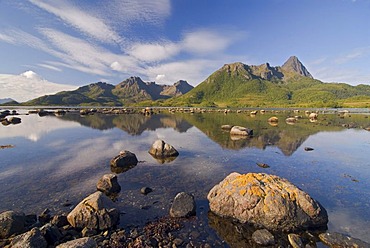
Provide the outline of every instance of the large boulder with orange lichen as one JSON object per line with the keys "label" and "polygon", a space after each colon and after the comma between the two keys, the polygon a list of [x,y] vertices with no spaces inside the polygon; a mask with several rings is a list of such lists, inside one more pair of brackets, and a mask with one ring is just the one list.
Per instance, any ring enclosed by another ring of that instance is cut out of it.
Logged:
{"label": "large boulder with orange lichen", "polygon": [[319,227],[325,227],[328,221],[327,211],[317,202],[306,193],[295,186],[287,180],[274,175],[270,175],[262,173],[255,173],[241,174],[233,172],[217,185],[212,188],[207,197],[210,203],[210,207],[211,211],[218,215],[226,217],[232,217],[242,222],[264,227],[270,230],[283,231],[293,231]]}

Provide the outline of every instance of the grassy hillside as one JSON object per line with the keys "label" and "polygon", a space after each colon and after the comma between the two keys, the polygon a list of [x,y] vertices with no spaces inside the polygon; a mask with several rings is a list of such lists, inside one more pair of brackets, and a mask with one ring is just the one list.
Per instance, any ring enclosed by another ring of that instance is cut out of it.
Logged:
{"label": "grassy hillside", "polygon": [[[243,65],[239,63],[226,65],[214,73],[202,83],[186,94],[178,98],[165,101],[162,105],[185,106],[246,107],[343,107],[370,107],[370,86],[365,85],[353,86],[341,83],[324,83],[318,80],[308,77],[289,72],[282,71],[282,77],[273,77],[269,80],[262,78],[267,72],[261,72],[254,68],[252,72],[249,66]],[[265,64],[260,66],[265,68]]]}

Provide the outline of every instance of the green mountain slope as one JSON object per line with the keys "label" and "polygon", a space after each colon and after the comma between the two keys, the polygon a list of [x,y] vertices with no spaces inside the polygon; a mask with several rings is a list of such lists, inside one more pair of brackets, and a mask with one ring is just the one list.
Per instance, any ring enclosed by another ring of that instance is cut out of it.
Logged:
{"label": "green mountain slope", "polygon": [[318,80],[314,79],[297,57],[291,56],[283,66],[271,67],[268,63],[257,66],[251,66],[240,63],[227,64],[212,74],[203,82],[186,94],[178,98],[166,101],[163,105],[186,106],[249,107],[288,107],[292,106],[301,107],[337,107],[344,104],[349,101],[367,101],[370,107],[370,86],[365,85],[353,86],[345,84],[331,83],[324,83]]}
{"label": "green mountain slope", "polygon": [[73,91],[66,91],[60,92],[54,95],[45,95],[22,104],[25,105],[63,105],[67,106],[74,105],[81,105],[118,106],[134,104],[144,101],[154,101],[160,99],[166,99],[186,93],[193,88],[185,81],[178,82],[173,85],[159,85],[153,82],[144,82],[138,77],[131,77],[115,86],[110,84],[99,82],[80,87]]}

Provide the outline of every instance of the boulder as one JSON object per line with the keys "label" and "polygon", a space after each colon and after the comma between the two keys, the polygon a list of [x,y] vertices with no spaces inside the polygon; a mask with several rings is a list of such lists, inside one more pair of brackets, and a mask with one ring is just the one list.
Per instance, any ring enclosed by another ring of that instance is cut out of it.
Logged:
{"label": "boulder", "polygon": [[67,216],[67,220],[73,227],[82,229],[86,227],[90,229],[103,230],[109,229],[115,226],[119,223],[119,211],[113,207],[113,202],[108,197],[99,191],[92,194],[87,197],[76,206]]}
{"label": "boulder", "polygon": [[319,235],[319,239],[326,245],[330,247],[357,247],[370,248],[370,244],[358,239],[339,233],[335,233],[325,232],[327,233],[322,233]]}
{"label": "boulder", "polygon": [[328,218],[326,210],[306,193],[295,186],[287,180],[274,175],[270,175],[262,173],[250,173],[242,175],[234,172],[229,175],[221,182],[211,189],[207,197],[210,203],[210,210],[216,214],[226,217],[231,217],[241,222],[263,227],[270,230],[282,231],[303,230],[310,228],[327,226]]}
{"label": "boulder", "polygon": [[61,245],[56,246],[56,248],[96,248],[97,246],[97,244],[95,240],[89,237],[84,237],[86,238],[81,238],[69,241],[65,243],[59,244]]}
{"label": "boulder", "polygon": [[117,194],[121,191],[121,187],[118,182],[117,180],[117,176],[113,174],[104,174],[99,180],[97,184],[97,190],[103,192],[105,195],[110,196],[116,194]]}
{"label": "boulder", "polygon": [[47,242],[43,236],[38,228],[34,228],[29,231],[20,235],[17,236],[12,240],[11,245],[12,248],[44,248],[48,247]]}
{"label": "boulder", "polygon": [[253,130],[245,127],[237,126],[233,126],[230,131],[230,135],[234,135],[247,136],[252,136],[253,134]]}
{"label": "boulder", "polygon": [[171,145],[162,140],[156,140],[151,147],[149,151],[149,152],[152,156],[156,158],[175,157],[179,155],[178,151]]}
{"label": "boulder", "polygon": [[4,239],[9,237],[14,234],[18,234],[24,231],[25,230],[26,220],[24,213],[22,213],[11,211],[7,211],[0,214],[0,239]]}
{"label": "boulder", "polygon": [[188,217],[192,216],[196,214],[196,206],[195,201],[193,196],[185,192],[182,192],[177,194],[170,209],[170,216],[173,217],[180,217],[180,218],[184,217]]}
{"label": "boulder", "polygon": [[135,154],[130,152],[131,151],[121,151],[120,154],[115,157],[110,161],[111,171],[117,173],[121,173],[126,171],[136,166],[138,162],[138,160]]}

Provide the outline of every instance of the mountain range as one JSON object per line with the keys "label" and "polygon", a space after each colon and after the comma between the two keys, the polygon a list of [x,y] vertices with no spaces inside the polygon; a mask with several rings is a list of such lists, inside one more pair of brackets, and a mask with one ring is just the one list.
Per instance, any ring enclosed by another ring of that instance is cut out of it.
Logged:
{"label": "mountain range", "polygon": [[291,56],[282,66],[272,66],[268,63],[257,65],[247,65],[240,62],[226,64],[213,73],[209,77],[194,88],[185,81],[181,80],[172,85],[159,85],[154,82],[145,82],[139,77],[131,77],[114,86],[110,84],[101,82],[89,84],[72,91],[63,91],[53,95],[46,95],[24,103],[24,105],[90,105],[111,106],[134,105],[173,106],[233,107],[370,107],[370,85],[364,85],[353,86],[343,83],[325,83],[315,79],[299,59],[295,56]]}
{"label": "mountain range", "polygon": [[139,77],[130,77],[115,86],[111,84],[100,82],[94,83],[84,86],[72,91],[63,91],[53,95],[48,95],[37,98],[24,103],[26,105],[87,105],[114,106],[120,106],[124,105],[137,104],[143,101],[154,101],[162,99],[166,99],[184,94],[191,90],[194,87],[190,85],[185,81],[181,80],[171,85],[159,85],[154,82],[145,82]]}
{"label": "mountain range", "polygon": [[166,101],[165,105],[186,106],[247,107],[337,107],[346,106],[348,104],[353,107],[370,107],[370,85],[364,85],[353,86],[342,83],[324,83],[318,80],[314,79],[305,66],[301,63],[297,57],[292,56],[281,66],[272,66],[268,63],[260,65],[246,65],[239,62],[230,64],[226,64],[221,68],[212,74],[204,81],[188,93],[180,97]]}

